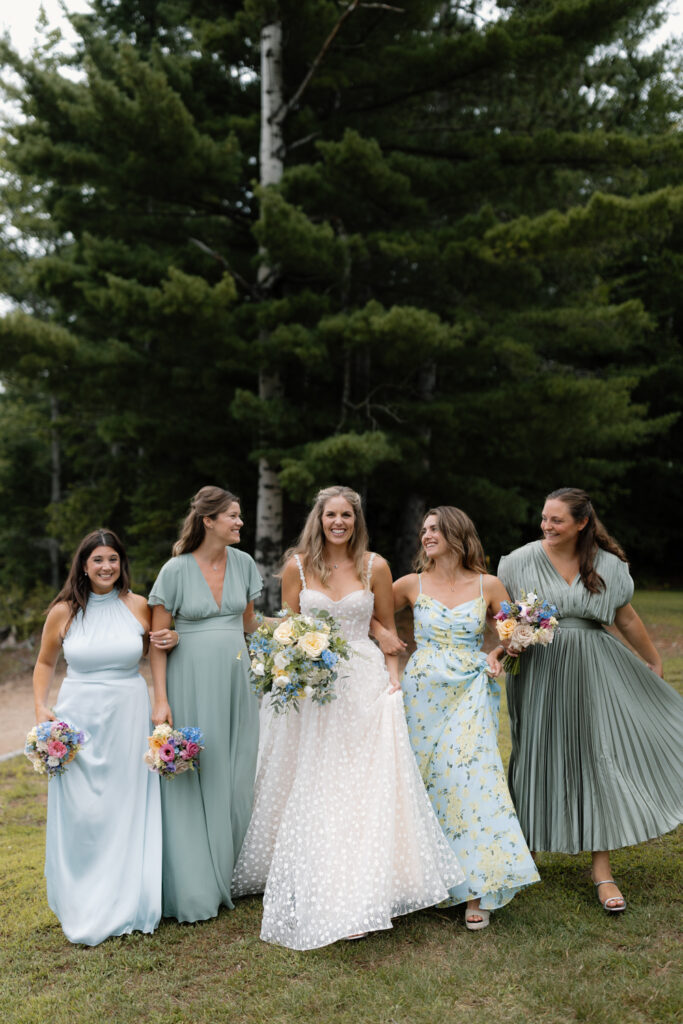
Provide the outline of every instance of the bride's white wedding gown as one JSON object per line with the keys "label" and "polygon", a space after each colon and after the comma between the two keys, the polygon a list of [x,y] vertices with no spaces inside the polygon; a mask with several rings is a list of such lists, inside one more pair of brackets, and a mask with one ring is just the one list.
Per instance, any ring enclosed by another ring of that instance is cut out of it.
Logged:
{"label": "bride's white wedding gown", "polygon": [[336,602],[324,593],[306,588],[302,570],[301,611],[305,614],[321,608],[334,614],[353,650],[351,660],[342,662],[335,688],[337,698],[324,708],[303,700],[300,713],[274,714],[264,698],[253,816],[232,879],[233,896],[264,892],[261,939],[299,950],[316,948],[356,933],[391,928],[391,918],[447,900],[449,888],[464,880],[463,873],[444,836],[423,785],[410,744],[400,691],[388,694],[389,680],[382,654],[367,635],[375,601],[370,589],[357,589]]}

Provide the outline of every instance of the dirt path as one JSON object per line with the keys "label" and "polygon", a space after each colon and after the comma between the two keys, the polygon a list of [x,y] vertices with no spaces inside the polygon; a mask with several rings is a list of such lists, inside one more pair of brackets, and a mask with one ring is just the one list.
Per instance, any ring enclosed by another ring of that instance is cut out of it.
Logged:
{"label": "dirt path", "polygon": [[[10,679],[0,684],[0,758],[23,750],[27,732],[35,723],[32,681],[32,671],[26,671],[12,675]],[[55,681],[50,691],[48,704],[54,704],[65,672],[65,665],[61,661],[55,674]],[[142,673],[149,682],[148,662],[144,661],[141,667]]]}

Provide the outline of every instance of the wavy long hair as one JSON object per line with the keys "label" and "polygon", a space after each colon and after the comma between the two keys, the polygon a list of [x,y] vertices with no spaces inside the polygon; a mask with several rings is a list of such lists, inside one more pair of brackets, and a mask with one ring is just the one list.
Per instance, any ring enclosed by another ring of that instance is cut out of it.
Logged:
{"label": "wavy long hair", "polygon": [[113,587],[126,594],[130,588],[130,569],[128,557],[120,538],[108,528],[100,528],[86,535],[79,544],[73,557],[67,578],[61,590],[49,605],[48,612],[56,603],[64,602],[68,604],[70,612],[66,626],[67,630],[79,610],[85,612],[89,596],[92,592],[91,583],[85,571],[86,564],[93,551],[100,546],[110,547],[118,553],[120,565],[120,574]]}
{"label": "wavy long hair", "polygon": [[[439,530],[452,553],[458,557],[463,568],[480,573],[487,573],[484,550],[473,522],[465,512],[455,506],[440,506],[431,509],[425,514],[420,532],[420,541],[426,520],[430,516],[435,516]],[[414,561],[414,567],[417,573],[431,570],[435,564],[435,560],[425,552],[421,544]]]}
{"label": "wavy long hair", "polygon": [[180,534],[172,549],[172,554],[176,556],[196,550],[204,539],[206,531],[203,521],[204,517],[214,519],[221,513],[227,510],[231,504],[239,502],[239,498],[230,492],[217,486],[208,485],[201,488],[193,497],[190,504],[190,510],[183,523]]}
{"label": "wavy long hair", "polygon": [[590,497],[586,492],[578,488],[562,487],[546,495],[546,500],[561,500],[567,507],[575,522],[588,521],[577,537],[577,552],[579,556],[579,573],[583,584],[590,593],[597,593],[605,589],[605,582],[595,568],[594,563],[599,547],[615,555],[621,560],[627,562],[627,557],[620,545],[607,531],[595,513]]}
{"label": "wavy long hair", "polygon": [[369,538],[360,495],[350,488],[342,485],[335,485],[320,490],[308,515],[302,531],[295,545],[288,550],[283,557],[283,566],[295,553],[302,556],[304,567],[316,574],[324,586],[331,573],[324,560],[325,537],[322,525],[322,518],[326,503],[337,496],[347,501],[353,510],[355,518],[353,532],[348,543],[348,552],[354,564],[359,579],[365,584],[365,555],[368,550]]}

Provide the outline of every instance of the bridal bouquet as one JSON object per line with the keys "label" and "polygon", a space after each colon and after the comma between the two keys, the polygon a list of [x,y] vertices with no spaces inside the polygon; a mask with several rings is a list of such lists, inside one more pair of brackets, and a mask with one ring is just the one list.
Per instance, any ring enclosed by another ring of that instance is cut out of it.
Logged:
{"label": "bridal bouquet", "polygon": [[[515,602],[502,602],[501,609],[494,617],[498,634],[501,640],[508,643],[509,650],[521,653],[529,647],[539,644],[545,646],[552,643],[558,622],[558,610],[546,600],[539,598],[535,593],[530,592]],[[504,670],[509,674],[514,675],[519,674],[519,658],[507,653],[503,663]]]}
{"label": "bridal bouquet", "polygon": [[198,767],[200,751],[204,749],[202,731],[196,727],[186,727],[175,729],[165,723],[156,726],[149,740],[149,748],[144,755],[144,760],[150,770],[166,778],[175,776]]}
{"label": "bridal bouquet", "polygon": [[314,615],[289,614],[284,610],[279,613],[281,621],[276,625],[264,621],[249,639],[252,681],[257,694],[271,694],[271,705],[277,713],[285,712],[292,708],[299,711],[299,700],[307,696],[318,705],[325,705],[335,698],[333,685],[337,677],[337,667],[340,659],[349,659],[350,653],[349,646],[334,618],[327,611],[316,611]]}
{"label": "bridal bouquet", "polygon": [[74,758],[85,742],[84,733],[65,721],[45,721],[35,726],[28,732],[24,750],[25,754],[33,764],[35,771],[41,774],[47,774],[49,780],[65,772],[68,765]]}

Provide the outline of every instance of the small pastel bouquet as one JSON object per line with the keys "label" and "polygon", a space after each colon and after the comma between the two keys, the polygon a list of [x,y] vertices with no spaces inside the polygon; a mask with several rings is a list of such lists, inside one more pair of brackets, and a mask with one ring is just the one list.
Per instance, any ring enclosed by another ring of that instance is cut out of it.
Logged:
{"label": "small pastel bouquet", "polygon": [[282,609],[277,615],[281,620],[277,625],[263,621],[249,639],[249,650],[251,658],[251,675],[254,688],[259,695],[271,694],[270,703],[276,713],[286,712],[292,708],[299,711],[299,701],[305,697],[322,706],[335,699],[334,684],[337,678],[339,660],[350,658],[350,647],[333,616],[323,610],[317,610],[311,615],[294,614]]}
{"label": "small pastel bouquet", "polygon": [[47,720],[33,727],[27,734],[24,753],[33,764],[34,770],[39,773],[48,775],[48,780],[63,774],[85,742],[85,734],[66,721],[51,721]]}
{"label": "small pastel bouquet", "polygon": [[175,729],[165,723],[155,727],[149,739],[149,748],[144,755],[144,760],[150,770],[166,778],[178,775],[199,766],[199,754],[204,748],[202,731],[197,727],[186,727]]}
{"label": "small pastel bouquet", "polygon": [[[494,617],[498,634],[501,640],[507,643],[509,649],[521,654],[527,648],[538,644],[545,646],[552,643],[558,622],[558,609],[531,591],[515,602],[502,602],[501,609]],[[507,674],[515,675],[519,673],[519,658],[507,653],[503,661],[503,667]]]}

